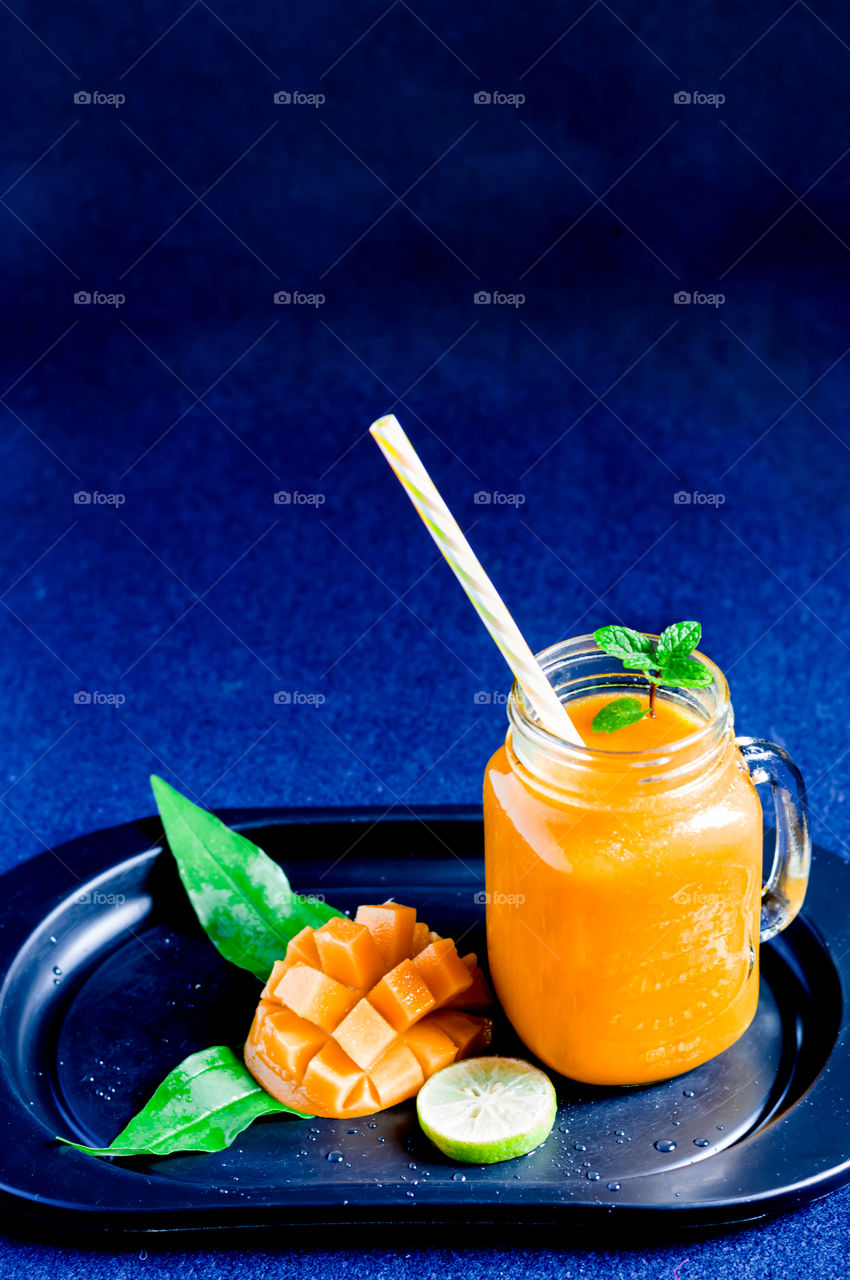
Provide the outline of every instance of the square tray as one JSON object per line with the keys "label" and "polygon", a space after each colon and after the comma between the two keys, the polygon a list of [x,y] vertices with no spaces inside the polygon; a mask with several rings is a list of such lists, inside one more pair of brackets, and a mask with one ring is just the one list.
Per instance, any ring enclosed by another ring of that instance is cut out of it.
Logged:
{"label": "square tray", "polygon": [[[0,932],[0,1074],[0,1198],[26,1213],[85,1227],[143,1231],[304,1224],[542,1224],[592,1227],[613,1219],[636,1230],[739,1223],[798,1205],[850,1181],[850,1038],[841,993],[850,973],[850,865],[828,851],[816,850],[805,914],[763,949],[759,1013],[743,1038],[715,1060],[658,1086],[624,1090],[586,1087],[556,1076],[560,1111],[551,1137],[527,1157],[487,1167],[457,1165],[437,1153],[420,1132],[412,1101],[359,1121],[264,1119],[254,1123],[223,1153],[100,1161],[52,1141],[56,1133],[96,1146],[107,1145],[174,1066],[190,1053],[215,1043],[242,1045],[259,995],[259,982],[222,960],[192,914],[171,856],[157,841],[162,827],[152,818],[91,834],[28,862],[0,878],[5,917]],[[362,809],[224,811],[221,816],[281,862],[298,892],[319,893],[344,911],[392,896],[411,904],[434,929],[485,956],[481,809],[442,808],[388,813]],[[494,1052],[530,1056],[497,1014]]]}

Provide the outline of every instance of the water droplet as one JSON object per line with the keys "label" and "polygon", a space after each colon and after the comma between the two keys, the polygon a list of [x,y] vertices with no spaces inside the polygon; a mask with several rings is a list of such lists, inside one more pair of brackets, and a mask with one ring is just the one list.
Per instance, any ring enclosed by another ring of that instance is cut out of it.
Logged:
{"label": "water droplet", "polygon": [[569,1128],[565,1126],[559,1126],[559,1132],[566,1134],[569,1133]]}
{"label": "water droplet", "polygon": [[703,1138],[701,1139],[695,1139],[693,1144],[699,1147],[707,1147],[710,1145],[709,1140]]}
{"label": "water droplet", "polygon": [[416,1170],[418,1166],[414,1163],[409,1163],[408,1168],[412,1170]]}
{"label": "water droplet", "polygon": [[583,1162],[583,1167],[585,1168],[589,1168],[591,1164],[591,1162],[587,1160]]}
{"label": "water droplet", "polygon": [[310,1127],[309,1132],[314,1133],[312,1134],[317,1134],[321,1131],[319,1129],[314,1127]]}
{"label": "water droplet", "polygon": [[592,1181],[596,1181],[600,1180],[600,1174],[597,1172],[588,1172],[586,1175],[587,1179]]}
{"label": "water droplet", "polygon": [[669,1153],[675,1151],[677,1148],[677,1142],[670,1140],[658,1140],[654,1145],[656,1150],[663,1153]]}
{"label": "water droplet", "polygon": [[410,1198],[414,1198],[415,1194],[413,1191],[406,1191],[406,1196]]}
{"label": "water droplet", "polygon": [[616,1130],[615,1132],[615,1136],[620,1137],[625,1137],[625,1131],[621,1130]]}
{"label": "water droplet", "polygon": [[376,1122],[369,1122],[368,1127],[371,1129],[375,1129],[377,1126]]}
{"label": "water droplet", "polygon": [[610,1191],[619,1191],[621,1188],[621,1184],[617,1182],[609,1182],[607,1185],[607,1189]]}
{"label": "water droplet", "polygon": [[141,1249],[139,1256],[139,1260],[143,1261],[147,1260],[148,1255],[146,1249]]}
{"label": "water droplet", "polygon": [[617,1140],[617,1144],[619,1145],[623,1145],[625,1140],[622,1138],[618,1138]]}
{"label": "water droplet", "polygon": [[57,987],[61,985],[61,979],[59,978],[54,978],[53,980],[53,984]]}
{"label": "water droplet", "polygon": [[452,1182],[465,1182],[466,1178],[464,1174],[458,1173],[454,1173],[452,1176]]}
{"label": "water droplet", "polygon": [[349,1129],[345,1132],[350,1135],[354,1135],[358,1133],[356,1129]]}
{"label": "water droplet", "polygon": [[722,1125],[717,1125],[716,1127],[718,1131],[722,1131],[724,1130],[724,1126]]}
{"label": "water droplet", "polygon": [[574,1150],[579,1152],[583,1152],[587,1150],[586,1144],[576,1143],[574,1145]]}
{"label": "water droplet", "polygon": [[673,1120],[672,1122],[673,1126],[678,1126],[682,1123],[678,1120]]}
{"label": "water droplet", "polygon": [[695,1092],[692,1090],[683,1090],[683,1096],[690,1098],[695,1097]]}
{"label": "water droplet", "polygon": [[344,1158],[342,1153],[338,1151],[330,1151],[327,1155],[327,1160],[332,1163],[338,1163],[342,1162]]}
{"label": "water droplet", "polygon": [[384,1143],[385,1142],[385,1138],[383,1136],[379,1136],[377,1140],[379,1144],[380,1143]]}
{"label": "water droplet", "polygon": [[62,976],[62,969],[57,966],[53,966],[53,973],[58,976]]}
{"label": "water droplet", "polygon": [[56,944],[57,940],[55,936],[51,935],[50,934],[49,940],[52,944]]}

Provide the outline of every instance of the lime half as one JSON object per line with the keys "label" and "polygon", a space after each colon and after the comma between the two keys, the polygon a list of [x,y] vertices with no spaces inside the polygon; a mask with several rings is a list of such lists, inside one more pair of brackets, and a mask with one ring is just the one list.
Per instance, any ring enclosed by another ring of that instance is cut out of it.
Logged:
{"label": "lime half", "polygon": [[525,1155],[539,1145],[549,1134],[555,1121],[557,1105],[554,1085],[544,1072],[524,1061],[513,1058],[491,1056],[465,1060],[442,1069],[429,1078],[417,1096],[417,1113],[423,1131],[442,1152],[455,1160],[472,1163],[490,1164]]}

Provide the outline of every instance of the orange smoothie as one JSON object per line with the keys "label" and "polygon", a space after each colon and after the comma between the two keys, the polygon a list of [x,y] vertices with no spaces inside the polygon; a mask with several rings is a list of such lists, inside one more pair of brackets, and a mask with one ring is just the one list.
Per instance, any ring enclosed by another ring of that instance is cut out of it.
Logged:
{"label": "orange smoothie", "polygon": [[757,1007],[759,984],[758,954],[762,879],[762,818],[758,796],[730,731],[707,741],[706,720],[660,694],[655,715],[611,734],[593,734],[590,722],[613,695],[602,693],[568,701],[569,713],[588,749],[563,756],[532,753],[514,728],[487,766],[484,789],[488,954],[495,987],[506,1014],[525,1044],[548,1066],[576,1080],[598,1085],[636,1085],[668,1078],[707,1061],[735,1042],[749,1026]]}

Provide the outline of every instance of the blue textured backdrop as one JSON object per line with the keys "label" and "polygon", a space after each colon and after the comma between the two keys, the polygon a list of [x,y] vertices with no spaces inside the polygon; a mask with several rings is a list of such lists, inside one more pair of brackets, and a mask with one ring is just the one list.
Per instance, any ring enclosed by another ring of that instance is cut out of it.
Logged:
{"label": "blue textured backdrop", "polygon": [[[846,690],[850,363],[848,330],[850,17],[836,0],[723,7],[629,0],[467,8],[436,1],[275,7],[252,0],[115,8],[93,1],[70,8],[14,2],[0,6],[4,133],[0,179],[6,307],[2,308],[2,501],[3,867],[87,830],[149,812],[151,769],[211,806],[476,801],[484,762],[503,734],[507,672],[364,430],[380,412],[396,411],[535,648],[617,618],[653,630],[678,616],[702,618],[705,649],[729,674],[740,729],[785,743],[809,779],[817,840],[847,855]],[[521,1265],[564,1275],[666,1276],[687,1253],[689,1275],[803,1275],[801,1241],[825,1249],[822,1276],[850,1275],[839,1254],[850,1207],[846,1191],[766,1228],[654,1254],[543,1253]],[[352,1274],[442,1275],[460,1259],[418,1253],[347,1260]],[[162,1255],[177,1274],[235,1274],[240,1254]],[[48,1275],[56,1255],[11,1239],[0,1266]],[[128,1257],[67,1253],[65,1274],[124,1275]],[[462,1261],[476,1275],[509,1264],[495,1251]],[[318,1274],[322,1258],[285,1256],[292,1274]],[[123,296],[122,304],[74,302],[79,293]],[[259,1253],[261,1274],[284,1255]]]}

